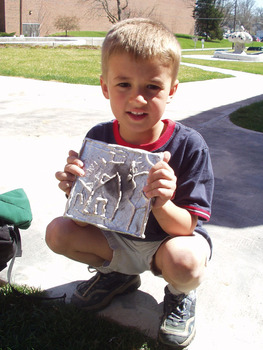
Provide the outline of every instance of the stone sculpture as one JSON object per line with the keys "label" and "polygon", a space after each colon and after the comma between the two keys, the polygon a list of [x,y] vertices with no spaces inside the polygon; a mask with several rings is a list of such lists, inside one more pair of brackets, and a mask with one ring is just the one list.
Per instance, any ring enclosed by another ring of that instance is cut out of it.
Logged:
{"label": "stone sculpture", "polygon": [[229,41],[234,43],[234,50],[233,52],[225,51],[226,50],[215,51],[213,58],[225,59],[232,60],[237,60],[245,62],[263,62],[263,52],[258,53],[254,54],[247,54],[245,50],[246,50],[245,44],[248,43],[252,42],[253,39],[252,39],[251,35],[247,32],[243,26],[241,26],[241,31],[232,33],[228,38]]}
{"label": "stone sculpture", "polygon": [[246,43],[249,43],[253,41],[252,37],[251,36],[248,32],[247,33],[242,25],[241,27],[241,31],[232,33],[228,38],[229,41],[234,43],[234,53],[237,54],[246,54],[245,51],[246,47],[245,46]]}

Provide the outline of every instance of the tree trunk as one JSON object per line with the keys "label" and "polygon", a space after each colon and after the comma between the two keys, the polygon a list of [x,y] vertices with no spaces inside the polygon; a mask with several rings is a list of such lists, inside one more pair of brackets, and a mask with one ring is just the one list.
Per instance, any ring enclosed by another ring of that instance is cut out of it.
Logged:
{"label": "tree trunk", "polygon": [[117,0],[117,12],[118,16],[117,14],[118,20],[119,22],[121,19],[121,11],[120,4],[120,0]]}

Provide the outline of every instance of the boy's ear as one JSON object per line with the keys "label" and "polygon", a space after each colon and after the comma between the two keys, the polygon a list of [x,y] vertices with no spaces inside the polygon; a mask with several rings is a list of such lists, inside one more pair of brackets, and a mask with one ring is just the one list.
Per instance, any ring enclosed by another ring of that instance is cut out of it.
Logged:
{"label": "boy's ear", "polygon": [[100,83],[104,97],[107,99],[109,99],[109,97],[108,88],[106,83],[102,75],[100,77]]}
{"label": "boy's ear", "polygon": [[179,82],[180,81],[176,80],[172,87],[171,87],[167,101],[167,103],[171,103],[170,102],[172,99],[177,90]]}

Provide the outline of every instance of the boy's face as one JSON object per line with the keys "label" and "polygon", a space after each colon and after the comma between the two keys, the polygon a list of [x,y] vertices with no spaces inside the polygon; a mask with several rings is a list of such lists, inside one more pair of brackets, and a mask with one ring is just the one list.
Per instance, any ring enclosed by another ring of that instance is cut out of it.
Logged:
{"label": "boy's face", "polygon": [[117,54],[110,57],[108,64],[108,72],[106,78],[101,77],[101,84],[103,93],[106,98],[110,100],[112,112],[119,123],[119,129],[121,137],[127,142],[134,144],[150,143],[158,140],[164,130],[164,125],[161,120],[166,106],[176,91],[178,82],[172,84],[171,69],[161,64],[158,59],[148,60],[135,60],[130,54]]}

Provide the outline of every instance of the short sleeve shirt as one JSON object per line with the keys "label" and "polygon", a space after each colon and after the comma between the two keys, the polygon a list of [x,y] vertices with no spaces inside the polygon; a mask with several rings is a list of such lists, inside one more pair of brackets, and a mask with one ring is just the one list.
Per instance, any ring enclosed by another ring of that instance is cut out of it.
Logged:
{"label": "short sleeve shirt", "polygon": [[[162,121],[167,125],[165,131],[157,141],[153,143],[140,145],[135,145],[125,142],[121,137],[119,133],[118,121],[116,120],[99,124],[94,127],[87,133],[87,137],[108,143],[146,150],[152,152],[160,152],[169,151],[171,154],[171,158],[168,164],[172,167],[177,178],[177,187],[174,198],[171,200],[178,206],[184,208],[194,215],[198,216],[197,228],[194,230],[205,237],[212,248],[211,239],[203,226],[203,221],[209,221],[211,214],[211,206],[214,184],[214,179],[210,156],[208,147],[202,136],[198,132],[191,128],[187,127],[180,123],[166,119]],[[163,240],[168,235],[160,226],[152,213],[150,213],[145,232],[145,241],[156,241]],[[140,239],[126,235],[124,236],[131,239]]]}

